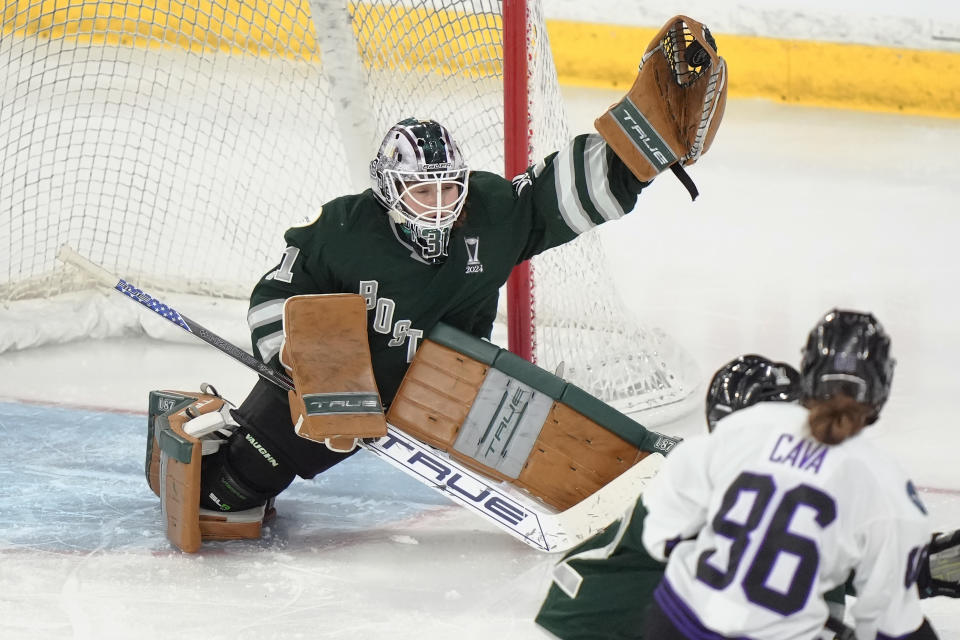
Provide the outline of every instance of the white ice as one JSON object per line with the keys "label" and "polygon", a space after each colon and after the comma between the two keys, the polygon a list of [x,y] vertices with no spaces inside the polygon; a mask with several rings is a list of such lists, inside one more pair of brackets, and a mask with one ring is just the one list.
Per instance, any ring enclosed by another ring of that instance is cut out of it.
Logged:
{"label": "white ice", "polygon": [[[205,345],[170,344],[134,337],[37,348],[0,354],[0,436],[0,638],[196,638],[213,639],[312,638],[545,638],[532,620],[547,588],[553,557],[534,551],[363,453],[313,481],[298,481],[278,499],[279,517],[259,542],[207,543],[198,555],[179,554],[164,540],[157,501],[142,479],[144,404],[150,388],[194,389],[203,381],[215,383],[226,397],[238,402],[253,383],[253,375]],[[690,172],[702,194],[694,204],[670,174],[657,179],[633,214],[600,230],[618,276],[613,284],[643,321],[662,327],[691,353],[705,376],[736,354],[755,352],[796,363],[808,328],[833,305],[873,310],[891,334],[898,365],[891,401],[870,436],[897,454],[921,487],[935,527],[960,528],[960,484],[955,461],[960,440],[954,420],[960,392],[954,367],[960,360],[958,304],[960,216],[960,121],[793,107],[759,101],[734,100],[713,149]],[[592,119],[620,94],[569,89],[565,92],[575,132],[590,130]],[[926,600],[923,606],[943,639],[960,640],[960,601]],[[703,429],[699,411],[658,429],[683,436]]]}

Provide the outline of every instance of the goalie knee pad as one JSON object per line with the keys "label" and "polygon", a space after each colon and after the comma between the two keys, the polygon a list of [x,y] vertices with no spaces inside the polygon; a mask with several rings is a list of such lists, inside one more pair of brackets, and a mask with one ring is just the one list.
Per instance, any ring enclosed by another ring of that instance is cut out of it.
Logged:
{"label": "goalie knee pad", "polygon": [[[221,446],[231,438],[238,427],[229,414],[231,406],[211,387],[204,385],[200,393],[165,391],[150,392],[150,401],[146,472],[151,486],[159,496],[168,539],[183,551],[194,552],[198,550],[203,539],[259,538],[263,521],[274,513],[269,495],[258,493],[256,503],[251,508],[225,512],[201,508],[200,499],[202,480],[203,457],[219,457]],[[252,501],[255,490],[234,481],[234,485],[249,493],[245,500]]]}
{"label": "goalie knee pad", "polygon": [[295,473],[283,464],[247,430],[241,427],[235,431],[215,455],[205,456],[203,460],[200,505],[204,508],[221,512],[242,510],[260,506],[286,488],[293,480]]}

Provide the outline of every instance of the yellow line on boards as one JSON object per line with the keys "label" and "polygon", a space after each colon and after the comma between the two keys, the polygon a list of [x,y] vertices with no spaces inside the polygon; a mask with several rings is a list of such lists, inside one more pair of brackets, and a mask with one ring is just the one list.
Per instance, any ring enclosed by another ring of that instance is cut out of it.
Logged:
{"label": "yellow line on boards", "polygon": [[3,35],[61,40],[81,45],[104,45],[146,47],[177,46],[191,52],[220,51],[313,60],[318,56],[315,31],[308,0],[103,0],[5,0],[3,12]]}
{"label": "yellow line on boards", "polygon": [[[737,97],[762,97],[791,103],[960,118],[960,53],[849,44],[714,34],[721,54],[728,62],[730,95]],[[653,28],[548,21],[547,27],[561,84],[627,89],[632,83],[643,52],[658,30]]]}
{"label": "yellow line on boards", "polygon": [[[148,47],[179,47],[194,53],[221,51],[267,57],[280,57],[317,63],[320,56],[309,0],[3,0],[2,35],[65,40],[76,44]],[[731,97],[760,97],[792,103],[960,118],[960,53],[824,42],[715,34],[721,54],[728,62]],[[355,2],[350,3],[353,33],[366,53],[363,62],[368,68],[391,69],[402,66],[409,71],[497,78],[500,72],[501,21],[494,13],[470,13]],[[641,55],[658,28],[547,20],[548,31],[560,84],[625,89],[632,84]]]}

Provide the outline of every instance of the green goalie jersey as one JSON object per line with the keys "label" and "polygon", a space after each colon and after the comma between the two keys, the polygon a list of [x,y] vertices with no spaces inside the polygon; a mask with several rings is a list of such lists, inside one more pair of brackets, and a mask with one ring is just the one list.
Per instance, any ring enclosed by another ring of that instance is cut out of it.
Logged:
{"label": "green goalie jersey", "polygon": [[369,190],[327,202],[313,222],[289,229],[285,235],[286,247],[282,260],[258,282],[253,291],[248,317],[255,353],[265,362],[279,368],[278,354],[281,347],[283,302],[292,295],[357,292],[366,300],[368,336],[374,372],[384,405],[390,403],[421,339],[440,321],[479,337],[490,338],[500,291],[515,265],[543,251],[569,241],[601,223],[621,217],[634,207],[642,186],[596,133],[578,136],[565,147],[510,181],[491,173],[475,171],[470,174],[467,203],[452,232],[446,261],[441,264],[428,264],[420,257]]}

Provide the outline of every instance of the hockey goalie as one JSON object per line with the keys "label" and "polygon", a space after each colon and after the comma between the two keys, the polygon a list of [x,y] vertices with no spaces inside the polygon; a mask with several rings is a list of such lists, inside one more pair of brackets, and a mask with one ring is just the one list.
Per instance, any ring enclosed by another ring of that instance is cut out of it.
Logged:
{"label": "hockey goalie", "polygon": [[[671,168],[694,191],[685,171],[708,151],[722,118],[726,92],[726,67],[707,28],[686,16],[672,17],[645,51],[637,81],[626,97],[596,121],[597,133],[581,134],[513,179],[470,168],[452,132],[435,120],[407,118],[390,127],[370,165],[371,189],[325,203],[314,221],[287,230],[282,258],[253,288],[248,316],[256,365],[262,377],[236,408],[214,393],[157,392],[151,401],[151,450],[148,462],[151,485],[162,499],[168,535],[181,549],[196,550],[203,538],[255,537],[272,510],[272,500],[297,477],[310,479],[355,453],[357,444],[391,437],[390,425],[414,439],[408,444],[429,458],[437,449],[463,474],[476,473],[519,490],[540,504],[564,513],[636,467],[654,465],[649,453],[670,447],[670,439],[653,434],[577,388],[481,340],[491,336],[500,290],[516,265],[634,211],[641,195],[662,171]],[[538,507],[515,507],[509,513],[537,513]],[[385,456],[401,445],[379,447]]]}

